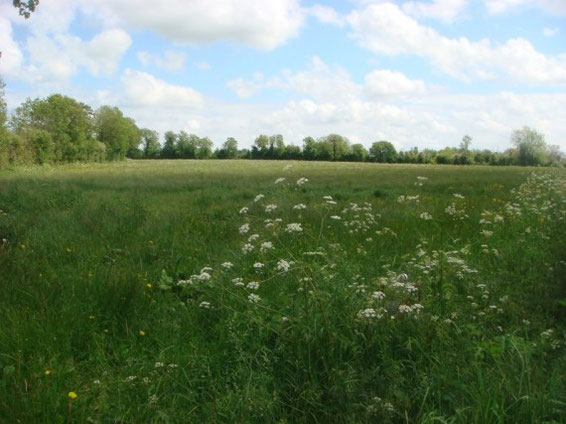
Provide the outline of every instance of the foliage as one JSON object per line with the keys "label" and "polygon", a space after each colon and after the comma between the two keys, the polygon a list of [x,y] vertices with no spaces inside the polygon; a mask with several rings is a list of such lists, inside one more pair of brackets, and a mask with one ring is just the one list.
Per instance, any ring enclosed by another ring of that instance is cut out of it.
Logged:
{"label": "foliage", "polygon": [[39,0],[13,0],[13,6],[19,9],[19,12],[20,16],[24,16],[25,19],[28,19],[35,10],[39,3]]}
{"label": "foliage", "polygon": [[107,160],[122,160],[126,157],[127,153],[138,147],[141,141],[140,136],[140,132],[133,120],[124,116],[119,108],[107,106],[102,106],[96,111],[94,123],[96,138],[106,146],[106,156]]}
{"label": "foliage", "polygon": [[373,143],[370,149],[369,154],[372,161],[383,163],[394,163],[397,159],[397,152],[395,148],[392,143],[385,141],[380,141]]}
{"label": "foliage", "polygon": [[543,165],[546,161],[547,147],[544,135],[526,126],[521,129],[514,131],[511,136],[511,142],[517,151],[519,165],[523,165],[532,166]]}

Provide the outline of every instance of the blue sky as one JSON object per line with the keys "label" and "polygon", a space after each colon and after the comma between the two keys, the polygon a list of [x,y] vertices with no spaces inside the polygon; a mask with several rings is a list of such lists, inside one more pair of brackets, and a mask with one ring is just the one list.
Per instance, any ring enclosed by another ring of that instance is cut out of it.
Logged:
{"label": "blue sky", "polygon": [[262,0],[170,1],[165,8],[149,0],[43,0],[29,21],[21,18],[8,0],[0,0],[0,74],[7,84],[7,105],[12,109],[27,97],[43,97],[56,92],[71,96],[96,108],[104,103],[119,107],[140,126],[163,132],[184,130],[212,138],[218,147],[227,137],[236,137],[241,147],[249,147],[258,134],[283,134],[287,143],[301,144],[303,137],[340,133],[369,147],[373,141],[387,139],[399,148],[456,146],[466,133],[473,137],[472,147],[505,150],[512,130],[527,125],[545,134],[548,143],[566,147],[566,0],[408,0],[404,1],[366,0],[338,1]]}

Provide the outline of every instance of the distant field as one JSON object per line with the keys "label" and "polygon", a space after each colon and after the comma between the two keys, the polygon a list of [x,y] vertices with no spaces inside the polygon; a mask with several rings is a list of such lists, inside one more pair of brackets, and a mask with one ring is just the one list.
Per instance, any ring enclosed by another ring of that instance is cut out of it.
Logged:
{"label": "distant field", "polygon": [[130,423],[153,422],[281,422],[559,423],[566,422],[566,173],[561,170],[509,167],[399,165],[317,162],[254,161],[169,161],[161,160],[0,171],[0,422],[117,422]]}

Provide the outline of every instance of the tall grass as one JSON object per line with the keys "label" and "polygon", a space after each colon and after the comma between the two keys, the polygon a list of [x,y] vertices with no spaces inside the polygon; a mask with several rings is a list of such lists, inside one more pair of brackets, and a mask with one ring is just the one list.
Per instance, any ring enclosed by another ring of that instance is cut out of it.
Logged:
{"label": "tall grass", "polygon": [[23,169],[0,174],[0,292],[0,422],[442,422],[563,422],[566,418],[565,300],[566,282],[564,173],[534,169],[249,161],[144,161],[134,163]]}

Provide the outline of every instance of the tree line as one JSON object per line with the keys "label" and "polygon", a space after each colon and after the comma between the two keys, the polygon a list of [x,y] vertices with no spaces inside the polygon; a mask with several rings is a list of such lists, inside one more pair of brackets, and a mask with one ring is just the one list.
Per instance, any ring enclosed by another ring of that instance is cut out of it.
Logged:
{"label": "tree line", "polygon": [[4,98],[4,84],[0,78],[0,168],[11,166],[55,163],[116,161],[127,158],[138,159],[277,159],[397,163],[448,164],[460,165],[477,164],[502,165],[547,165],[564,164],[564,157],[557,146],[548,146],[543,135],[527,127],[514,131],[511,136],[512,147],[504,152],[495,152],[485,149],[471,149],[471,136],[464,136],[458,147],[447,147],[441,150],[413,148],[398,152],[392,143],[385,140],[373,142],[369,150],[361,143],[352,143],[345,137],[338,134],[331,134],[320,138],[306,137],[302,140],[302,146],[286,144],[282,135],[259,135],[254,141],[251,149],[239,149],[237,140],[230,136],[220,147],[215,149],[211,139],[182,131],[178,132],[170,131],[165,132],[162,145],[158,133],[150,129],[138,128],[134,120],[126,116],[116,107],[102,106],[95,110],[85,104],[66,96],[55,94],[43,99],[26,100],[9,115]]}

